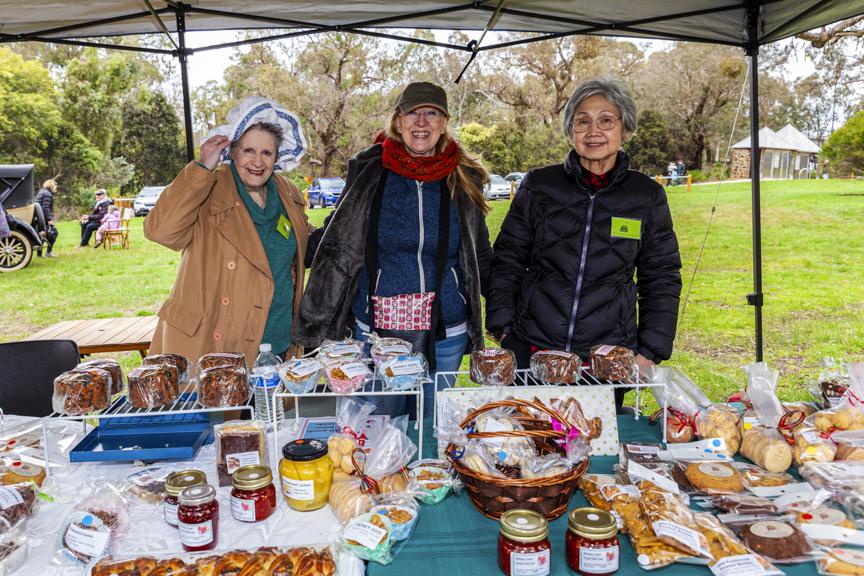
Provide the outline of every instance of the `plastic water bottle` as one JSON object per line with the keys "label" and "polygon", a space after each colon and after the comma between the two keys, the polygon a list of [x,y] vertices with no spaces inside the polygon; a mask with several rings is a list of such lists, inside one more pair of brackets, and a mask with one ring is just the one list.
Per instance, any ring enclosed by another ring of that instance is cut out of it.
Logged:
{"label": "plastic water bottle", "polygon": [[[252,367],[252,383],[255,402],[255,415],[256,419],[266,424],[269,430],[273,425],[272,398],[273,393],[277,391],[282,392],[278,369],[278,359],[272,354],[270,343],[262,343],[259,347],[259,353]],[[284,407],[281,400],[277,403],[276,426],[280,426],[284,419]]]}

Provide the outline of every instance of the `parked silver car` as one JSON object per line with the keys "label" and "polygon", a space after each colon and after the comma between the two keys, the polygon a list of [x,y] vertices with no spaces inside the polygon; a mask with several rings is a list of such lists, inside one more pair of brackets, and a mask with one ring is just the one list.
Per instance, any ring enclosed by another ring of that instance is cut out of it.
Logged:
{"label": "parked silver car", "polygon": [[133,203],[133,207],[135,216],[146,216],[155,205],[165,186],[146,186],[140,190]]}
{"label": "parked silver car", "polygon": [[490,182],[484,190],[484,193],[489,200],[502,199],[510,199],[511,183],[507,181],[501,176],[497,174],[490,174]]}

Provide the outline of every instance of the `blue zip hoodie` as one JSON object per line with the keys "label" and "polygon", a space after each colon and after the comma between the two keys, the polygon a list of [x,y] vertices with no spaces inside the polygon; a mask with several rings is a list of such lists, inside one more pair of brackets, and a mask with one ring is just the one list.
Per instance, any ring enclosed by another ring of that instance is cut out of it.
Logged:
{"label": "blue zip hoodie", "polygon": [[[379,250],[379,270],[372,275],[376,288],[374,293],[379,296],[394,296],[400,294],[434,291],[440,205],[440,192],[443,181],[421,182],[387,171],[383,192],[378,234]],[[441,309],[445,327],[452,327],[466,322],[466,302],[463,291],[463,276],[458,263],[460,240],[457,202],[450,201],[449,243],[447,253],[447,268],[442,280]],[[367,301],[369,272],[364,265],[359,278],[358,289],[352,303],[352,313],[361,322],[370,326],[370,312]]]}

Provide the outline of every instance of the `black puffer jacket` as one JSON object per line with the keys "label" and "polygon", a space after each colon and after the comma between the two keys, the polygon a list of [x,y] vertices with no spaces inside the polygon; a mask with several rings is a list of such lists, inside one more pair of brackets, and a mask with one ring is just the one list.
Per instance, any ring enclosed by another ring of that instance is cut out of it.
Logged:
{"label": "black puffer jacket", "polygon": [[40,204],[46,222],[54,220],[53,213],[54,197],[52,192],[42,187],[37,194],[35,201],[36,203]]}
{"label": "black puffer jacket", "polygon": [[487,301],[487,329],[494,334],[506,331],[537,347],[573,351],[586,358],[593,344],[614,344],[626,346],[656,362],[670,358],[675,333],[681,285],[680,256],[665,192],[661,186],[643,174],[629,169],[629,157],[620,151],[607,187],[592,194],[584,182],[577,154],[572,150],[564,163],[532,170],[525,176],[495,243],[490,295]]}

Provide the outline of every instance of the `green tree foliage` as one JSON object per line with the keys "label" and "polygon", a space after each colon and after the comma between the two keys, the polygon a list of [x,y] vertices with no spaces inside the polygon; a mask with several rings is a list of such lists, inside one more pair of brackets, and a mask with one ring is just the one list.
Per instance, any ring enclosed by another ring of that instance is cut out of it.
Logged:
{"label": "green tree foliage", "polygon": [[161,92],[141,92],[138,98],[126,100],[122,109],[122,127],[114,145],[113,156],[124,158],[132,165],[134,171],[124,184],[118,181],[114,185],[121,185],[124,195],[132,195],[146,185],[164,185],[172,181],[184,164],[184,149],[181,143],[182,132],[180,122],[175,111]]}
{"label": "green tree foliage", "polygon": [[39,171],[46,167],[45,154],[51,142],[57,135],[62,123],[62,116],[57,104],[55,90],[48,71],[39,62],[27,60],[5,48],[0,48],[0,163],[34,163]]}
{"label": "green tree foliage", "polygon": [[631,157],[631,167],[650,175],[664,174],[668,162],[673,158],[674,150],[671,144],[666,123],[663,117],[659,112],[652,110],[644,110],[639,114],[637,131],[623,146],[625,150]]}
{"label": "green tree foliage", "polygon": [[851,171],[864,172],[864,109],[854,115],[840,128],[831,134],[822,149],[822,155],[830,161],[831,171],[835,176],[848,176]]}

